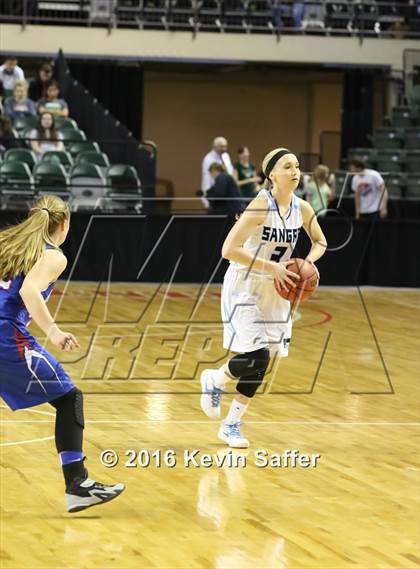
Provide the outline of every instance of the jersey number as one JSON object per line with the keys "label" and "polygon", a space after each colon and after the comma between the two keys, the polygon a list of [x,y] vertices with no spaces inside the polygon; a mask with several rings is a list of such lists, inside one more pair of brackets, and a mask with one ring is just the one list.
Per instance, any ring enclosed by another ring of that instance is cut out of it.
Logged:
{"label": "jersey number", "polygon": [[277,246],[276,246],[271,256],[270,260],[276,262],[280,262],[281,257],[282,257],[287,250],[287,247]]}

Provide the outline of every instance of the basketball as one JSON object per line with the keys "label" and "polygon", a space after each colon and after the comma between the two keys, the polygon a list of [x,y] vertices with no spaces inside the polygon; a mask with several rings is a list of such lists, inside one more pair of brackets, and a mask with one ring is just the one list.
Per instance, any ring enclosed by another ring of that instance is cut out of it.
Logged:
{"label": "basketball", "polygon": [[296,282],[296,288],[289,287],[287,290],[279,286],[277,282],[275,282],[275,287],[278,294],[283,298],[292,302],[297,300],[302,301],[307,299],[314,293],[318,286],[319,280],[319,274],[315,266],[308,261],[296,257],[290,265],[286,269],[300,275],[300,280]]}

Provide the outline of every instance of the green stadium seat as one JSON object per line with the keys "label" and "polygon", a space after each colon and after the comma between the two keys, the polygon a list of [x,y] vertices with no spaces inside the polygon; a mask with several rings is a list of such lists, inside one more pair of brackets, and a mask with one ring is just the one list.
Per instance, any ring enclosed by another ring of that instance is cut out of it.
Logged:
{"label": "green stadium seat", "polygon": [[107,176],[111,192],[117,194],[122,194],[141,195],[141,184],[135,168],[131,166],[123,164],[113,164],[107,170]]}
{"label": "green stadium seat", "polygon": [[395,198],[397,199],[402,197],[405,186],[405,178],[404,174],[397,173],[393,173],[385,176],[384,177],[385,184],[390,198]]}
{"label": "green stadium seat", "polygon": [[47,151],[42,155],[41,160],[42,163],[56,163],[60,164],[64,166],[64,168],[69,169],[73,164],[73,158],[68,152],[64,151]]}
{"label": "green stadium seat", "polygon": [[86,151],[78,154],[76,160],[76,164],[83,164],[85,163],[96,164],[97,166],[106,168],[110,166],[109,160],[106,154],[100,152],[90,151]]}
{"label": "green stadium seat", "polygon": [[0,164],[0,183],[1,191],[10,190],[22,190],[27,191],[32,189],[33,183],[33,178],[28,164],[21,162],[9,161]]}
{"label": "green stadium seat", "polygon": [[72,209],[76,211],[81,208],[87,208],[92,209],[102,206],[101,201],[106,197],[106,180],[101,170],[97,165],[89,163],[80,163],[74,165],[71,169],[69,177],[72,199]]}
{"label": "green stadium seat", "polygon": [[64,168],[61,164],[46,162],[41,162],[34,168],[34,175],[36,187],[39,190],[43,192],[55,192],[68,194],[67,188],[68,182],[66,172]]}
{"label": "green stadium seat", "polygon": [[405,152],[399,149],[382,149],[378,151],[377,162],[377,168],[379,171],[384,173],[389,172],[401,172],[403,167]]}
{"label": "green stadium seat", "polygon": [[29,167],[31,171],[36,163],[36,157],[34,153],[28,149],[18,148],[14,148],[6,151],[3,158],[5,162],[13,161],[22,162],[26,163]]}
{"label": "green stadium seat", "polygon": [[406,127],[415,126],[414,121],[412,117],[413,110],[409,107],[394,107],[392,110],[392,125],[395,127]]}
{"label": "green stadium seat", "polygon": [[350,164],[353,159],[363,160],[370,167],[374,166],[376,162],[377,151],[376,148],[353,148],[348,151],[348,164]]}
{"label": "green stadium seat", "polygon": [[84,132],[79,130],[68,129],[64,129],[66,130],[60,131],[63,138],[64,144],[69,145],[70,143],[84,141],[86,140],[86,136]]}
{"label": "green stadium seat", "polygon": [[26,130],[31,130],[37,126],[38,122],[38,118],[33,116],[28,116],[30,117],[23,117],[14,119],[13,124],[13,128],[19,133]]}
{"label": "green stadium seat", "polygon": [[32,132],[34,129],[34,127],[30,127],[19,131],[19,138],[24,139],[26,139],[26,141],[25,141],[27,145],[30,145],[30,136]]}
{"label": "green stadium seat", "polygon": [[79,130],[78,127],[77,123],[74,119],[63,117],[56,117],[55,120],[55,124],[57,129],[61,131],[62,130]]}
{"label": "green stadium seat", "polygon": [[7,209],[11,203],[14,209],[22,207],[26,209],[35,196],[33,178],[30,169],[27,163],[14,161],[0,163],[0,200],[2,209]]}
{"label": "green stadium seat", "polygon": [[401,130],[395,127],[386,127],[384,128],[376,129],[372,139],[374,147],[380,149],[384,148],[385,149],[399,148],[402,146],[402,142],[403,136]]}
{"label": "green stadium seat", "polygon": [[420,150],[407,150],[406,159],[406,171],[410,173],[420,173]]}
{"label": "green stadium seat", "polygon": [[404,144],[406,149],[420,149],[420,128],[406,128],[404,134]]}
{"label": "green stadium seat", "polygon": [[70,144],[68,149],[73,158],[76,158],[77,155],[82,152],[89,152],[87,151],[96,152],[100,152],[99,146],[97,142],[83,141],[79,142],[74,142]]}
{"label": "green stadium seat", "polygon": [[412,106],[420,106],[420,85],[414,85],[411,90],[408,97],[410,102],[411,107]]}
{"label": "green stadium seat", "polygon": [[33,178],[30,170],[28,164],[22,162],[10,161],[0,164],[0,200],[2,209],[7,209],[12,201],[14,209],[20,205],[22,205],[26,208],[32,200],[34,196],[34,189]]}
{"label": "green stadium seat", "polygon": [[337,197],[344,195],[349,195],[351,192],[351,183],[353,176],[353,174],[344,170],[336,170],[334,174],[335,175],[336,193]]}
{"label": "green stadium seat", "polygon": [[75,163],[71,169],[69,175],[71,181],[74,178],[97,178],[103,180],[104,176],[100,168],[96,164],[88,163]]}
{"label": "green stadium seat", "polygon": [[406,189],[405,196],[408,198],[413,198],[420,199],[420,174],[408,174],[406,178]]}

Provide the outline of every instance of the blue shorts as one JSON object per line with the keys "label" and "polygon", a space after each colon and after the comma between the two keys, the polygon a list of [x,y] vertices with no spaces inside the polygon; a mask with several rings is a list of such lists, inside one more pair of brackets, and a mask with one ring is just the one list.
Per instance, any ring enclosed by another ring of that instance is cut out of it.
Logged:
{"label": "blue shorts", "polygon": [[12,410],[27,408],[51,401],[63,395],[75,387],[73,383],[59,362],[36,341],[34,337],[30,335],[26,327],[9,320],[0,319],[0,395]]}

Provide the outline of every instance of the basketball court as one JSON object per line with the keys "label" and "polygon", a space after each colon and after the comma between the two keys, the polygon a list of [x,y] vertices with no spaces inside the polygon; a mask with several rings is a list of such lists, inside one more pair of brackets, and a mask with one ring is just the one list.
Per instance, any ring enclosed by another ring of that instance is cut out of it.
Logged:
{"label": "basketball court", "polygon": [[[417,290],[321,287],[313,297],[297,307],[289,358],[275,362],[249,410],[243,427],[251,448],[242,451],[229,449],[216,438],[218,425],[201,414],[199,372],[227,358],[221,347],[220,286],[118,283],[102,286],[86,282],[66,285],[63,281],[50,301],[52,314],[58,309],[58,320],[77,336],[82,348],[76,353],[60,353],[63,365],[86,394],[85,450],[89,472],[107,482],[123,481],[128,488],[117,502],[71,516],[64,511],[62,479],[57,468],[53,437],[54,410],[46,405],[14,414],[1,405],[1,565],[3,569],[74,567],[104,568],[177,567],[229,569],[259,567],[274,568],[417,567],[419,559],[415,537],[419,531],[418,478],[418,321],[419,299]],[[100,462],[110,462],[117,454],[120,462],[110,469]],[[303,458],[319,454],[315,468]]]}

